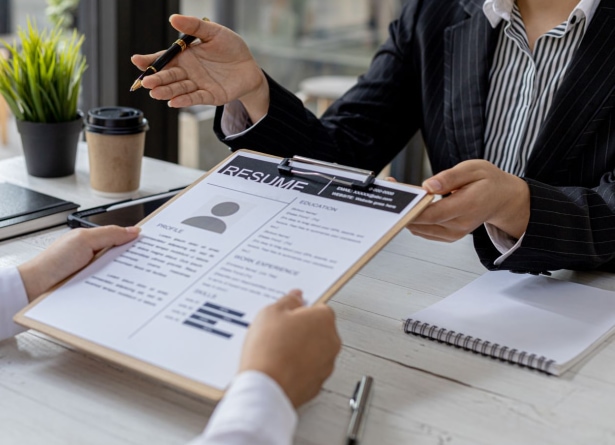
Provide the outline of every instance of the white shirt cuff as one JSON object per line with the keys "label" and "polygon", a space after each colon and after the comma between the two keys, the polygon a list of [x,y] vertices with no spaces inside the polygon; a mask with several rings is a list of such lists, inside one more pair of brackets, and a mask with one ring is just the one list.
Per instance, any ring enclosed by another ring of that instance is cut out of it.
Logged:
{"label": "white shirt cuff", "polygon": [[14,315],[26,306],[28,302],[26,291],[17,267],[9,267],[0,270],[0,341],[13,336],[25,330],[26,329],[13,322]]}
{"label": "white shirt cuff", "polygon": [[498,228],[488,223],[484,223],[485,227],[490,238],[495,247],[502,255],[494,261],[494,265],[498,266],[511,255],[521,246],[525,233],[517,240]]}
{"label": "white shirt cuff", "polygon": [[225,105],[223,111],[221,122],[221,127],[222,131],[226,137],[225,140],[232,140],[244,135],[252,129],[266,117],[266,115],[257,122],[252,125],[247,111],[239,99]]}
{"label": "white shirt cuff", "polygon": [[191,441],[189,445],[238,445],[242,444],[265,445],[288,445],[292,443],[293,436],[297,423],[297,415],[289,399],[277,383],[266,374],[256,371],[246,371],[235,377],[228,391],[213,413],[203,434]]}

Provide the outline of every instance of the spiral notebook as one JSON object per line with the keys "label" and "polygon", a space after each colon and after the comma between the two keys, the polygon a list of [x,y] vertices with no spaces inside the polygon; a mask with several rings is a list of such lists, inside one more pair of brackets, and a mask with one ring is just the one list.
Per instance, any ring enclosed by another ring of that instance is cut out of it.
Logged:
{"label": "spiral notebook", "polygon": [[524,366],[555,375],[560,375],[591,352],[612,334],[615,328],[615,292],[608,291],[588,286],[541,276],[515,274],[505,271],[487,273],[441,301],[414,314],[403,322],[403,328],[406,333],[417,335],[508,362]]}

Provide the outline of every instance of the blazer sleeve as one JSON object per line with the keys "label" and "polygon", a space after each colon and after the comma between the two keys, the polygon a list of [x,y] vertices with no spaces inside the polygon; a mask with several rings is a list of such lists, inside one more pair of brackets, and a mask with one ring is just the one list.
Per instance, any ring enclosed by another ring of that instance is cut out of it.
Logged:
{"label": "blazer sleeve", "polygon": [[243,135],[232,140],[226,140],[220,125],[222,108],[218,108],[214,128],[219,138],[233,149],[246,148],[283,157],[300,155],[377,171],[389,163],[419,128],[421,112],[420,82],[412,60],[413,33],[417,2],[408,2],[399,19],[390,25],[388,40],[377,52],[368,71],[360,77],[356,85],[332,105],[320,119],[313,115],[294,94],[282,87],[267,76],[271,93],[270,107],[267,116],[254,128]]}
{"label": "blazer sleeve", "polygon": [[474,234],[474,244],[483,264],[491,270],[499,269],[535,273],[560,269],[583,270],[599,269],[615,271],[615,185],[613,173],[607,172],[603,176],[598,186],[594,188],[572,187],[558,187],[525,178],[530,188],[530,220],[521,246],[497,268],[492,262],[501,254],[493,247],[485,230],[477,230]]}

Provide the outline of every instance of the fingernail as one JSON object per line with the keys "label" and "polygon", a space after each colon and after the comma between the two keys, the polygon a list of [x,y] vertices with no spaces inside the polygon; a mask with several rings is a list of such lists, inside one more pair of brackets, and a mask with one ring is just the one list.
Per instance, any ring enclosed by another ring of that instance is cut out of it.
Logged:
{"label": "fingernail", "polygon": [[428,191],[432,193],[437,192],[443,189],[443,187],[439,180],[433,179],[429,179],[431,180],[428,180],[423,183],[423,187],[427,189]]}
{"label": "fingernail", "polygon": [[126,227],[125,230],[129,233],[134,233],[132,234],[139,233],[140,233],[141,229],[140,227],[132,226],[130,227]]}

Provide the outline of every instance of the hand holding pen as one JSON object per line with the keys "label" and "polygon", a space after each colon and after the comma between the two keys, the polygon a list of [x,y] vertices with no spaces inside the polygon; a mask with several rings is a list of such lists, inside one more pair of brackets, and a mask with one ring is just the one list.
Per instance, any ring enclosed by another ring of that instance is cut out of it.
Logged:
{"label": "hand holding pen", "polygon": [[[191,35],[182,34],[168,49],[149,66],[141,74],[134,82],[130,89],[131,92],[141,88],[143,78],[149,75],[156,73],[162,69],[179,53],[187,49],[190,44],[197,38]],[[208,22],[209,20],[206,16],[201,20]]]}
{"label": "hand holding pen", "polygon": [[[169,107],[180,108],[196,105],[224,105],[240,99],[252,120],[256,122],[267,113],[269,106],[269,89],[267,79],[253,57],[247,45],[240,36],[229,29],[214,22],[206,22],[199,18],[175,14],[170,17],[171,25],[181,33],[199,39],[199,44],[193,43],[188,50],[181,52],[171,59],[163,70],[144,76],[141,82],[142,87],[150,90],[150,96],[154,99],[168,101]],[[160,54],[134,55],[130,61],[145,72]]]}

